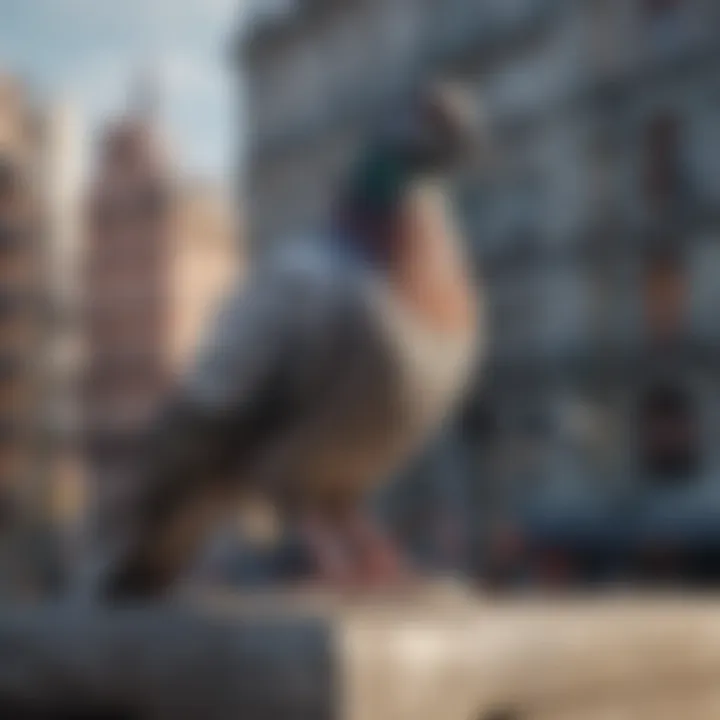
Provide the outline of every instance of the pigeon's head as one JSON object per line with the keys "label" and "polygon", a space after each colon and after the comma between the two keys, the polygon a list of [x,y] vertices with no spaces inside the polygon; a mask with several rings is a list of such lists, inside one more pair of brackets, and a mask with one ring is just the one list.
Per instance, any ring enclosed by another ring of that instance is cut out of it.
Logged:
{"label": "pigeon's head", "polygon": [[399,128],[398,150],[406,159],[410,171],[422,174],[445,174],[457,168],[477,148],[481,125],[479,111],[473,97],[463,86],[446,82],[434,82],[420,89],[412,100],[406,120],[407,126]]}
{"label": "pigeon's head", "polygon": [[410,102],[395,110],[352,167],[339,203],[341,224],[347,232],[340,236],[352,239],[350,244],[372,258],[382,262],[392,250],[392,240],[397,212],[410,189],[425,180],[447,177],[456,169],[464,165],[467,159],[476,157],[483,145],[484,128],[473,97],[461,86],[445,82],[436,82],[424,86],[412,95]]}

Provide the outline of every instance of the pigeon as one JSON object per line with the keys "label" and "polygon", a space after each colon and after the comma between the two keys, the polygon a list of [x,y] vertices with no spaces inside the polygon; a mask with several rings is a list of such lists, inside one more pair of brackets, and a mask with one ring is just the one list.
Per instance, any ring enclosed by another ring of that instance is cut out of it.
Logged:
{"label": "pigeon", "polygon": [[327,230],[315,237],[289,243],[260,260],[251,275],[227,297],[193,363],[137,445],[134,479],[127,496],[113,508],[119,537],[101,550],[85,580],[85,590],[95,599],[115,600],[162,595],[173,586],[210,531],[248,492],[261,493],[302,531],[319,576],[336,583],[367,573],[387,578],[403,566],[398,553],[365,514],[364,498],[403,467],[440,428],[461,399],[482,356],[484,331],[482,303],[453,213],[447,185],[454,168],[477,143],[472,101],[463,89],[443,82],[421,88],[394,121],[376,133],[341,183]]}

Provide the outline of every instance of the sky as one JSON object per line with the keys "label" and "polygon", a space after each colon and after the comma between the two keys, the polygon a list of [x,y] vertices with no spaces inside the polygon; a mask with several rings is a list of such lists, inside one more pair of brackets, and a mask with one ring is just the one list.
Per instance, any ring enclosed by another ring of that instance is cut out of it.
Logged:
{"label": "sky", "polygon": [[242,108],[239,79],[231,64],[231,42],[247,12],[244,0],[0,0],[0,67],[27,79],[40,97],[75,105],[88,134],[94,132],[104,120],[127,108],[128,89],[139,75],[149,71],[161,81],[160,116],[182,166],[193,172],[225,180],[231,176],[237,162],[242,129]]}

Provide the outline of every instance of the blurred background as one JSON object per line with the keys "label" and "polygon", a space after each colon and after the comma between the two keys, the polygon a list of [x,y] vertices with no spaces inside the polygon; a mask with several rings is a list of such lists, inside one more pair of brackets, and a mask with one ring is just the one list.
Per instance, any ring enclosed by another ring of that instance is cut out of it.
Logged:
{"label": "blurred background", "polygon": [[[377,511],[419,564],[437,572],[458,574],[486,587],[518,592],[635,586],[712,587],[720,582],[720,31],[720,5],[713,0],[308,0],[252,4],[238,0],[127,0],[123,4],[86,0],[0,0],[0,417],[0,582],[10,595],[41,596],[61,587],[91,541],[88,517],[129,483],[127,442],[197,344],[207,318],[226,287],[252,269],[253,259],[275,244],[316,229],[328,212],[337,180],[369,131],[424,78],[459,77],[474,91],[492,130],[493,152],[487,163],[456,181],[458,211],[490,312],[490,353],[460,416],[408,472],[376,499]],[[219,533],[198,573],[240,585],[248,579],[248,557],[267,524],[260,510]]]}

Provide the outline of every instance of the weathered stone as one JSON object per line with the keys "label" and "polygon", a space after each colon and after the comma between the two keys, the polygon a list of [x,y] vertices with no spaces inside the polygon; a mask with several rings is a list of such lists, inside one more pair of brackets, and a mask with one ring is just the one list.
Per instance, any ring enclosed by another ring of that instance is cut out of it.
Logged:
{"label": "weathered stone", "polygon": [[113,717],[181,720],[185,718],[264,720],[489,720],[495,718],[598,720],[606,718],[711,720],[720,717],[720,617],[714,604],[686,600],[616,600],[557,603],[534,602],[497,604],[456,593],[422,593],[401,597],[346,599],[305,595],[221,597],[163,607],[112,609],[47,608],[40,611],[6,611],[0,615],[0,717]]}

